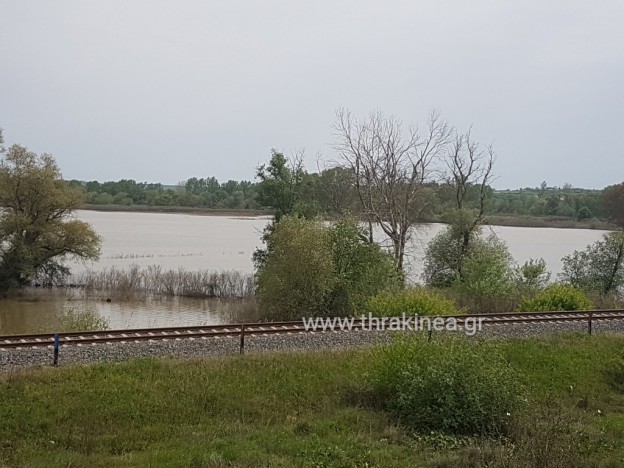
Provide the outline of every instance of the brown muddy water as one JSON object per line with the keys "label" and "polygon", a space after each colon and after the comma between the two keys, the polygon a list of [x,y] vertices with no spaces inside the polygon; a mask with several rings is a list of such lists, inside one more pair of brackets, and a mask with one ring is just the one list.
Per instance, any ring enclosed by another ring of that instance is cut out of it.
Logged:
{"label": "brown muddy water", "polygon": [[[79,274],[89,269],[97,271],[112,267],[123,269],[135,265],[142,267],[159,264],[163,269],[208,270],[235,270],[250,274],[253,270],[251,257],[254,250],[261,245],[261,235],[269,217],[240,217],[161,213],[139,213],[78,211],[77,217],[92,224],[103,240],[101,259],[94,263],[69,263],[73,273]],[[24,290],[21,297],[10,299],[0,299],[0,334],[30,333],[48,327],[61,314],[70,309],[76,312],[91,311],[108,320],[109,328],[132,328],[195,325],[232,322],[240,318],[241,300],[221,301],[210,299],[148,296],[121,298],[106,293],[86,294],[80,290],[33,289]],[[516,261],[522,263],[530,258],[544,257],[554,279],[560,271],[563,256],[598,240],[606,231],[574,229],[491,227],[492,231],[505,241]],[[428,224],[417,229],[407,254],[408,277],[416,283],[420,277],[424,249],[428,241],[442,229],[444,225]]]}

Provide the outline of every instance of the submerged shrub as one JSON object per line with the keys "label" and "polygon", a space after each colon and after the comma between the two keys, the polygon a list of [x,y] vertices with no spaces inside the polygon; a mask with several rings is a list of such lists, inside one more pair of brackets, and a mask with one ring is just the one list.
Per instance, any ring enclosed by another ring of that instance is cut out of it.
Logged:
{"label": "submerged shrub", "polygon": [[53,321],[37,329],[38,333],[74,332],[100,331],[109,329],[109,324],[108,320],[102,317],[93,310],[85,310],[79,311],[74,308],[66,308],[60,314],[55,317]]}
{"label": "submerged shrub", "polygon": [[376,317],[395,317],[404,315],[411,316],[417,314],[421,316],[440,315],[453,315],[459,313],[453,301],[450,300],[433,290],[421,287],[415,287],[396,292],[383,292],[369,299],[366,305],[366,311]]}
{"label": "submerged shrub", "polygon": [[553,284],[532,297],[523,299],[516,309],[518,312],[543,311],[564,311],[587,310],[593,308],[592,304],[589,300],[584,292],[571,285],[561,284]]}
{"label": "submerged shrub", "polygon": [[525,389],[515,371],[504,359],[495,344],[468,340],[454,337],[428,343],[424,338],[411,336],[397,340],[390,345],[377,348],[373,356],[373,371],[370,377],[374,393],[383,408],[392,412],[402,425],[420,432],[438,431],[458,435],[497,435],[507,433],[511,421],[526,404]]}

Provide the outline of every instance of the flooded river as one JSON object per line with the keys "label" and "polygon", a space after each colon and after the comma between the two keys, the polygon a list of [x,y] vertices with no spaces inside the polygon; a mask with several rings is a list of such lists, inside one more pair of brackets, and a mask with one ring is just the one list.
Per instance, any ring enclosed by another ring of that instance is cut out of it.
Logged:
{"label": "flooded river", "polygon": [[[253,272],[251,257],[254,249],[261,245],[261,233],[270,218],[264,217],[237,217],[160,213],[139,213],[78,211],[77,217],[92,224],[103,240],[101,257],[98,262],[76,263],[70,264],[73,273],[114,267],[123,269],[135,264],[140,266],[161,265],[163,269],[210,270],[236,270],[246,273]],[[65,291],[42,289],[26,290],[21,298],[0,300],[0,334],[27,333],[49,327],[59,315],[69,310],[94,312],[108,320],[110,328],[129,328],[219,323],[230,322],[237,313],[238,303],[208,299],[156,297],[125,299],[113,298],[109,303],[105,294],[86,295],[78,290]],[[544,257],[554,278],[561,268],[561,257],[598,240],[605,231],[572,229],[493,227],[493,231],[505,242],[517,262],[522,263],[530,258]],[[419,227],[408,252],[408,270],[411,281],[419,281],[424,248],[429,240],[444,227],[438,223]]]}

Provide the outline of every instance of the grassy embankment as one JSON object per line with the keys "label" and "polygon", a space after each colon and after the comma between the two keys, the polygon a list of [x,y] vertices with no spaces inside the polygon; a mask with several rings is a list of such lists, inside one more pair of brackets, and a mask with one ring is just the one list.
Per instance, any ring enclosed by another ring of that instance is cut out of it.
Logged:
{"label": "grassy embankment", "polygon": [[13,466],[426,466],[621,466],[624,461],[624,393],[605,377],[604,370],[613,356],[623,357],[624,340],[621,336],[571,336],[502,342],[504,357],[523,375],[530,389],[532,406],[527,415],[517,417],[518,427],[512,443],[501,440],[408,434],[389,415],[367,404],[367,374],[371,368],[371,350],[324,353],[300,353],[231,357],[201,361],[149,360],[83,367],[32,370],[0,374],[0,465]]}

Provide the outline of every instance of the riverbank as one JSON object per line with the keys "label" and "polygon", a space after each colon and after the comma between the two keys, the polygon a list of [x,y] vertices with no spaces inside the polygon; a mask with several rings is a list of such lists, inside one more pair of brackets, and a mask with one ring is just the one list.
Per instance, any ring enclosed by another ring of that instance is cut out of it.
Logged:
{"label": "riverbank", "polygon": [[518,227],[539,227],[550,228],[573,229],[613,230],[617,227],[606,221],[597,219],[577,220],[571,218],[553,217],[513,216],[491,215],[493,216],[486,216],[486,221],[488,225]]}
{"label": "riverbank", "polygon": [[615,388],[609,363],[622,352],[624,337],[603,335],[592,336],[568,335],[499,342],[502,355],[527,382],[531,404],[527,414],[509,415],[517,427],[511,438],[464,438],[440,434],[415,434],[403,429],[391,415],[374,408],[368,400],[368,373],[374,360],[371,349],[307,353],[289,353],[213,358],[208,360],[146,359],[113,364],[34,369],[1,374],[0,437],[0,466],[419,466],[430,467],[489,466],[618,466],[624,455],[624,395]]}
{"label": "riverbank", "polygon": [[[196,207],[169,206],[123,205],[102,205],[86,204],[80,209],[92,211],[115,212],[161,213],[205,215],[206,216],[250,217],[271,216],[272,212],[268,210],[226,209],[220,209]],[[487,224],[497,226],[524,227],[537,227],[571,229],[613,230],[615,226],[604,220],[597,219],[577,220],[571,218],[548,216],[541,217],[535,216],[493,215],[486,215]],[[437,217],[431,217],[422,220],[423,223],[445,223]]]}

